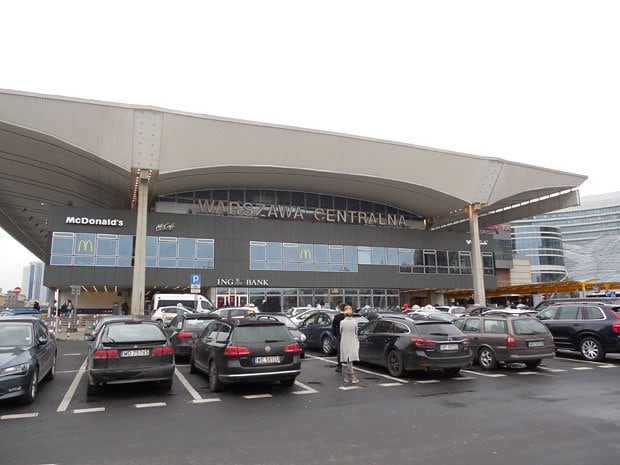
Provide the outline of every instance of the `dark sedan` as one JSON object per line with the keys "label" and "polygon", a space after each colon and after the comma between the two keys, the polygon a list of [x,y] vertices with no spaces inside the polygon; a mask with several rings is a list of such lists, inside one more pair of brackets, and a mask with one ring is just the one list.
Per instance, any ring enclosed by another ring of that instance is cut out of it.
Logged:
{"label": "dark sedan", "polygon": [[87,394],[96,394],[102,385],[115,384],[156,381],[165,389],[171,389],[175,367],[174,362],[174,350],[168,338],[159,324],[155,322],[132,319],[130,320],[112,320],[105,322],[99,330],[95,339],[89,347],[88,362],[88,383]]}
{"label": "dark sedan", "polygon": [[177,315],[170,324],[165,326],[164,330],[168,335],[174,349],[175,358],[179,359],[182,358],[189,359],[194,344],[193,335],[198,334],[203,330],[210,321],[220,318],[216,315],[211,313],[191,313],[189,314]]}
{"label": "dark sedan", "polygon": [[226,383],[240,383],[254,381],[278,381],[284,386],[292,386],[301,371],[301,363],[299,355],[299,346],[283,323],[264,319],[231,319],[227,320],[217,320],[208,324],[196,341],[190,360],[190,372],[195,373],[200,371],[208,375],[210,389],[215,392],[223,390]]}
{"label": "dark sedan", "polygon": [[[298,325],[299,329],[306,337],[306,343],[308,348],[320,348],[325,355],[330,355],[336,352],[336,339],[332,332],[332,323],[333,319],[339,312],[335,310],[318,309],[313,312]],[[360,329],[368,323],[368,319],[362,316],[354,314],[353,317]]]}
{"label": "dark sedan", "polygon": [[47,329],[36,317],[0,317],[0,399],[20,398],[24,403],[32,403],[36,397],[40,380],[45,379],[50,380],[54,378],[56,366],[57,349],[54,336],[49,333]]}
{"label": "dark sedan", "polygon": [[391,376],[400,377],[407,371],[441,369],[449,376],[456,376],[461,369],[471,364],[473,355],[470,346],[470,340],[457,328],[453,324],[444,321],[425,319],[416,320],[404,317],[388,317],[371,322],[360,331],[358,338],[360,342],[359,354],[361,361],[386,367]]}

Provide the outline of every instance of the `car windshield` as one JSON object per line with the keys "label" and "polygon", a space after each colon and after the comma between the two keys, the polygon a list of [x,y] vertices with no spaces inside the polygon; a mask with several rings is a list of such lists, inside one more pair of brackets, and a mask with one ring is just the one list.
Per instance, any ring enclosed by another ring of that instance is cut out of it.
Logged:
{"label": "car windshield", "polygon": [[194,331],[199,330],[205,327],[209,322],[213,321],[212,319],[198,318],[194,318],[190,319],[185,319],[184,322],[184,329],[191,331]]}
{"label": "car windshield", "polygon": [[150,341],[165,342],[166,338],[164,334],[158,325],[152,324],[129,323],[125,324],[110,324],[105,339],[105,343],[143,342]]}
{"label": "car windshield", "polygon": [[513,320],[513,325],[515,334],[520,335],[530,335],[547,334],[548,332],[546,326],[539,321],[535,319],[520,319],[518,320]]}
{"label": "car windshield", "polygon": [[276,342],[290,340],[291,336],[289,332],[284,325],[257,325],[241,326],[236,328],[233,333],[233,341],[236,343],[253,343]]}
{"label": "car windshield", "polygon": [[19,347],[30,346],[32,343],[32,325],[27,323],[0,323],[0,347]]}
{"label": "car windshield", "polygon": [[428,323],[424,322],[416,325],[417,329],[421,335],[430,336],[463,336],[460,330],[455,326],[448,322],[444,323]]}

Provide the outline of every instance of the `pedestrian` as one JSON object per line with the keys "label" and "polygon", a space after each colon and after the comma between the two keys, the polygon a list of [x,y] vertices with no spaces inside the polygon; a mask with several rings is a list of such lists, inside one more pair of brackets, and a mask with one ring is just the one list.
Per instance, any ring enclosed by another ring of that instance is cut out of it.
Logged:
{"label": "pedestrian", "polygon": [[410,304],[406,303],[402,306],[402,310],[405,314],[409,309],[409,305]]}
{"label": "pedestrian", "polygon": [[334,316],[332,323],[332,333],[335,338],[336,342],[337,360],[337,366],[335,370],[337,372],[342,372],[342,362],[340,356],[340,350],[341,336],[340,323],[345,319],[344,310],[346,305],[345,303],[341,303],[337,305],[337,309],[339,313]]}
{"label": "pedestrian", "polygon": [[67,304],[65,303],[63,303],[60,308],[60,317],[66,316],[67,310]]}
{"label": "pedestrian", "polygon": [[33,307],[33,309],[37,311],[38,312],[40,312],[40,305],[37,300],[36,302],[35,300]]}
{"label": "pedestrian", "polygon": [[354,384],[360,382],[354,370],[353,362],[359,361],[359,341],[357,336],[358,330],[357,324],[353,318],[352,306],[347,305],[344,310],[345,318],[341,321],[340,326],[341,339],[340,344],[339,357],[341,362],[346,362],[346,366],[344,378],[345,383],[352,383]]}
{"label": "pedestrian", "polygon": [[67,316],[73,316],[73,313],[74,307],[71,300],[70,299],[67,301],[66,310]]}
{"label": "pedestrian", "polygon": [[127,301],[125,301],[121,306],[121,311],[123,315],[129,315],[129,307]]}

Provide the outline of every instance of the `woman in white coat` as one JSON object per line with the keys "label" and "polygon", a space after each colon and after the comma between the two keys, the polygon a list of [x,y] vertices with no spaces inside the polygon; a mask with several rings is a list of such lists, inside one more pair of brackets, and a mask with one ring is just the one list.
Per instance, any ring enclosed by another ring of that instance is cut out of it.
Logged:
{"label": "woman in white coat", "polygon": [[344,310],[345,318],[341,321],[340,326],[341,339],[340,346],[340,359],[342,363],[346,363],[344,378],[344,383],[358,383],[359,381],[353,367],[353,361],[359,361],[359,341],[357,336],[358,328],[356,323],[352,316],[353,314],[352,307],[347,305]]}

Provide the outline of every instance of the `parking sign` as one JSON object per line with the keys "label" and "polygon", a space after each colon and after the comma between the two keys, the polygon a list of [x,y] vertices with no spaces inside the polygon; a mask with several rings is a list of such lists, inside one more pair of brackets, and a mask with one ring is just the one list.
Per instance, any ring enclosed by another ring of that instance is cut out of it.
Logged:
{"label": "parking sign", "polygon": [[199,294],[201,291],[201,275],[197,274],[194,274],[190,275],[190,292],[195,294]]}

